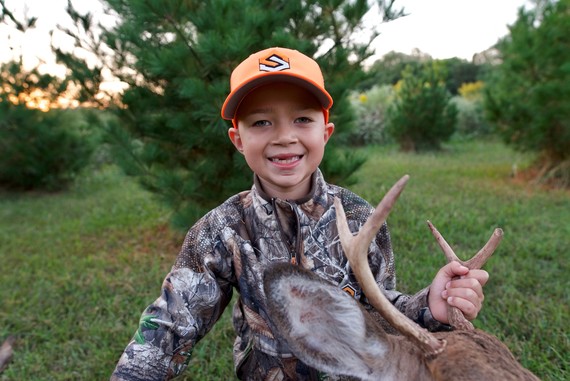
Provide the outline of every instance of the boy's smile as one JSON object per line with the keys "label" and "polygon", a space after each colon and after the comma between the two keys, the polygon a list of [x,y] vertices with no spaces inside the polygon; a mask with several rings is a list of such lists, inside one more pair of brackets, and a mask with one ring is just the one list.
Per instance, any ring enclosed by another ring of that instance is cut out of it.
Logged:
{"label": "boy's smile", "polygon": [[334,129],[334,124],[325,122],[322,106],[311,93],[298,86],[286,83],[274,83],[257,88],[249,93],[242,101],[237,112],[237,128],[230,128],[228,134],[236,148],[243,153],[249,166],[259,178],[266,193],[273,197],[293,200],[301,198],[309,193],[311,182],[311,176],[318,167],[324,154],[324,148]]}

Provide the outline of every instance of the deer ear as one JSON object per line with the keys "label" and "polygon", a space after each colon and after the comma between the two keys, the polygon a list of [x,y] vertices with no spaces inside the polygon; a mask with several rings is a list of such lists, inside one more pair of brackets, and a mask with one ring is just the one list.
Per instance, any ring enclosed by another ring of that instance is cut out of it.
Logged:
{"label": "deer ear", "polygon": [[384,339],[385,334],[379,330],[368,313],[351,297],[337,287],[326,282],[312,273],[289,264],[278,264],[271,267],[266,274],[264,284],[270,320],[278,333],[286,342],[294,354],[302,361],[312,367],[331,374],[355,376],[364,379],[370,379],[375,364],[386,356],[389,348]]}

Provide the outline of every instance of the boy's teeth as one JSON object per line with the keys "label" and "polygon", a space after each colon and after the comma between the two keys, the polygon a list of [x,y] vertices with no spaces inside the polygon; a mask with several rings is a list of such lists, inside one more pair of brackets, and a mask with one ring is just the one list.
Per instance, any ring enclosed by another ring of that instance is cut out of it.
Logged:
{"label": "boy's teeth", "polygon": [[298,156],[293,156],[295,157],[290,157],[285,159],[273,158],[271,158],[272,163],[273,162],[280,163],[284,163],[284,164],[293,162],[297,160],[299,160],[300,157]]}

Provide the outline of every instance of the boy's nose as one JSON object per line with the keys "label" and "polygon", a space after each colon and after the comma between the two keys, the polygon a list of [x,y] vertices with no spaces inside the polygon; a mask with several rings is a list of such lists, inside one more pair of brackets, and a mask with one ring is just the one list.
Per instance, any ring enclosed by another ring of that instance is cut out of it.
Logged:
{"label": "boy's nose", "polygon": [[274,144],[283,145],[290,144],[294,143],[298,141],[297,132],[293,127],[286,123],[279,123],[275,129]]}

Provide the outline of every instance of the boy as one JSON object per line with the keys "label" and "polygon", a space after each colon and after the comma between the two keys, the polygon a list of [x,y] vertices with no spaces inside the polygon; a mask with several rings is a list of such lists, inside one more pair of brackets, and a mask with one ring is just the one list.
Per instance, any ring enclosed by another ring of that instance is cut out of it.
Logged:
{"label": "boy", "polygon": [[[281,48],[271,48],[251,55],[234,70],[231,77],[231,91],[222,108],[222,118],[232,120],[233,125],[228,132],[229,138],[255,174],[252,189],[237,194],[207,214],[190,229],[175,263],[163,284],[161,296],[143,312],[139,329],[117,364],[111,380],[161,380],[173,378],[185,368],[195,344],[211,329],[231,299],[234,287],[240,296],[233,309],[233,321],[237,336],[234,346],[235,372],[241,380],[316,380],[326,376],[297,360],[276,332],[271,331],[271,318],[267,313],[262,285],[264,269],[274,261],[286,261],[309,269],[350,293],[368,307],[358,284],[353,277],[338,241],[333,203],[334,196],[342,200],[351,229],[356,232],[373,210],[369,204],[348,190],[326,183],[318,167],[323,157],[325,145],[333,133],[334,125],[328,121],[328,113],[333,101],[324,86],[324,82],[318,63],[297,51]],[[450,304],[460,308],[469,320],[474,319],[481,308],[483,297],[482,287],[489,277],[484,270],[469,270],[455,262],[446,265],[437,274],[431,285],[412,297],[395,291],[394,261],[388,229],[385,223],[370,247],[370,264],[377,280],[393,303],[408,316],[430,330],[446,328],[447,319],[446,306]],[[330,380],[342,378],[328,374]]]}

